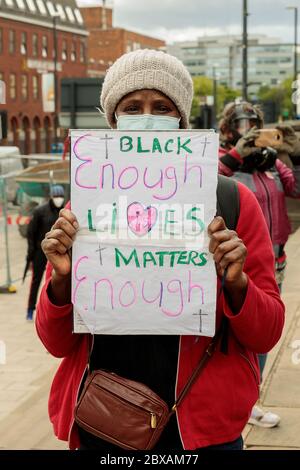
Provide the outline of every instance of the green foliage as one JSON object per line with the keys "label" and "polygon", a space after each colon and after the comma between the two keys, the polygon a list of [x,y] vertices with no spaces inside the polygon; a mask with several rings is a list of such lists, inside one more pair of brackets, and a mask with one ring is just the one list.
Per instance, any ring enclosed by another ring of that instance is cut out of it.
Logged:
{"label": "green foliage", "polygon": [[200,97],[203,96],[213,95],[213,82],[210,78],[203,76],[196,76],[198,77],[193,77],[194,87],[194,95],[192,105],[192,109],[191,114],[194,118],[195,117],[199,115],[200,100]]}
{"label": "green foliage", "polygon": [[[274,102],[278,111],[278,117],[281,116],[285,118],[291,118],[293,114],[292,92],[296,91],[292,89],[293,78],[287,78],[279,85],[273,87],[269,86],[262,86],[257,93],[258,98],[261,103],[268,102]],[[198,76],[193,78],[194,84],[194,95],[191,115],[194,117],[198,116],[200,111],[200,97],[213,95],[213,79],[205,76]],[[233,101],[240,96],[240,91],[232,89],[226,86],[217,83],[217,114],[220,115],[226,103]]]}
{"label": "green foliage", "polygon": [[287,78],[279,85],[275,87],[263,86],[259,89],[258,94],[258,98],[262,103],[268,101],[274,102],[278,111],[278,115],[286,115],[283,117],[292,117],[293,111],[292,94],[294,91],[292,87],[293,78]]}
{"label": "green foliage", "polygon": [[[191,115],[195,117],[199,115],[200,105],[200,97],[213,95],[213,81],[211,78],[204,76],[193,77],[194,87],[194,97],[193,99]],[[223,85],[217,84],[217,114],[221,113],[225,104],[228,102],[233,100],[241,94],[237,91]]]}

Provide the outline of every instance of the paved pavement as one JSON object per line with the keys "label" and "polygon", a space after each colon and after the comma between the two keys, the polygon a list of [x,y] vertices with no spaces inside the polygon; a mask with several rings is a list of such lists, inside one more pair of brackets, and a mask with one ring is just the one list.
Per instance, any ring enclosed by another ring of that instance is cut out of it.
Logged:
{"label": "paved pavement", "polygon": [[248,449],[281,449],[300,450],[300,444],[300,278],[299,274],[300,266],[300,227],[290,238],[287,245],[287,252],[288,264],[283,291],[283,297],[286,307],[286,320],[283,334],[279,342],[269,355],[266,366],[261,394],[261,403],[265,409],[277,413],[281,418],[281,423],[277,428],[266,429],[248,425],[244,431],[245,443]]}
{"label": "paved pavement", "polygon": [[[49,355],[36,336],[34,325],[25,321],[26,302],[29,283],[28,277],[23,286],[20,280],[16,282],[17,294],[0,294],[0,348],[6,346],[6,364],[1,364],[4,356],[0,356],[0,449],[67,449],[66,443],[57,440],[53,435],[47,412],[47,399],[52,378],[59,361]],[[300,449],[300,290],[299,277],[300,255],[300,229],[290,237],[287,249],[289,261],[283,295],[287,310],[285,329],[281,340],[270,354],[266,367],[265,378],[262,389],[261,400],[264,407],[278,413],[282,417],[280,427],[273,429],[265,429],[247,426],[244,432],[245,442],[248,449]],[[13,279],[20,279],[23,271],[26,248],[26,241],[19,236],[16,225],[9,228],[9,237]],[[5,267],[3,263],[3,237],[0,231],[0,285],[5,281]],[[298,351],[291,346],[295,340],[299,340]],[[292,361],[293,353],[296,361]]]}
{"label": "paved pavement", "polygon": [[[0,294],[0,345],[6,349],[6,363],[2,364],[4,357],[0,355],[0,449],[65,449],[67,445],[54,437],[47,413],[47,401],[52,377],[59,363],[58,359],[53,358],[45,349],[36,335],[34,324],[25,321],[27,297],[30,281],[29,275],[23,285],[21,281],[25,262],[26,246],[26,241],[20,236],[16,225],[10,225],[9,230],[9,242],[12,279],[20,279],[14,283],[17,289],[17,294]],[[3,243],[3,233],[0,226],[0,286],[6,281],[6,270]]]}

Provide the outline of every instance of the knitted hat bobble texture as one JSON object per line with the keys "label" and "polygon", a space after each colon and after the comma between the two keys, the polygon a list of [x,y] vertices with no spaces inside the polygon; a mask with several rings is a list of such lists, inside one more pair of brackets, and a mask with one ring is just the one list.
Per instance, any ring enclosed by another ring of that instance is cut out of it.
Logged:
{"label": "knitted hat bobble texture", "polygon": [[115,122],[115,111],[118,104],[123,97],[132,92],[144,89],[152,89],[160,91],[170,99],[176,106],[181,116],[180,127],[184,129],[188,127],[193,95],[193,81],[188,71],[181,61],[174,57],[161,51],[145,49],[141,49],[123,55],[108,69],[101,91],[100,103],[105,113],[106,119],[111,128]]}

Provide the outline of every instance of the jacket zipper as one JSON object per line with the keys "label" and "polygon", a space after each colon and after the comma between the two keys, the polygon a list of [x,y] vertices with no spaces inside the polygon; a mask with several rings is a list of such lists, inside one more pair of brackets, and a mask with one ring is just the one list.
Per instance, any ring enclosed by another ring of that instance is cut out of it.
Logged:
{"label": "jacket zipper", "polygon": [[[181,337],[180,335],[179,340],[178,354],[177,365],[176,377],[175,388],[175,402],[176,400],[176,393],[178,381],[179,369],[179,363],[181,344]],[[184,444],[180,428],[180,426],[177,411],[177,409],[175,409],[175,411],[177,423],[178,430],[180,439],[182,444],[183,450],[185,450]]]}
{"label": "jacket zipper", "polygon": [[251,369],[255,379],[256,383],[259,389],[259,382],[256,371],[255,370],[252,363],[251,362],[248,357],[244,355],[244,354],[240,352],[241,357],[248,363]]}
{"label": "jacket zipper", "polygon": [[272,238],[272,221],[271,210],[271,206],[270,195],[268,189],[263,180],[263,179],[259,173],[257,173],[258,177],[262,184],[265,190],[267,198],[268,211],[269,215],[269,229],[271,240]]}
{"label": "jacket zipper", "polygon": [[[78,398],[79,392],[82,382],[83,379],[88,368],[89,371],[89,362],[91,353],[93,348],[94,342],[94,335],[92,335],[92,344],[88,354],[88,362],[82,374],[77,391],[76,396],[76,400],[75,405],[78,401]],[[75,421],[74,417],[73,418],[69,431],[68,436],[68,442],[70,446],[70,439],[72,431]],[[74,415],[73,413],[73,417]]]}

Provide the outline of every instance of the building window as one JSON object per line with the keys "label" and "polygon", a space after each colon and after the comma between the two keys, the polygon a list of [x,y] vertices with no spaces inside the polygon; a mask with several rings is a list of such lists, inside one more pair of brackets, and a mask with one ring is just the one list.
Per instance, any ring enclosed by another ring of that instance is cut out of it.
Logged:
{"label": "building window", "polygon": [[38,79],[38,77],[37,75],[33,75],[32,78],[32,89],[33,99],[37,100],[39,97]]}
{"label": "building window", "polygon": [[68,41],[64,40],[62,42],[62,56],[61,56],[63,61],[67,61],[68,59],[68,49],[67,42]]}
{"label": "building window", "polygon": [[56,9],[54,7],[53,3],[51,1],[47,1],[46,4],[51,17],[55,17],[56,13]]}
{"label": "building window", "polygon": [[33,57],[37,57],[38,55],[38,36],[35,32],[32,37],[32,53]]}
{"label": "building window", "polygon": [[42,56],[43,58],[47,58],[48,56],[48,40],[47,36],[43,36],[42,39]]}
{"label": "building window", "polygon": [[0,104],[5,104],[6,102],[6,86],[4,80],[4,76],[3,72],[0,71]]}
{"label": "building window", "polygon": [[28,79],[27,75],[23,74],[21,76],[21,96],[23,101],[26,101],[28,98]]}
{"label": "building window", "polygon": [[15,53],[16,39],[15,31],[13,30],[9,30],[9,52],[10,54],[14,54]]}
{"label": "building window", "polygon": [[56,7],[58,14],[59,12],[60,18],[63,22],[64,21],[66,20],[66,15],[62,5],[60,4],[56,4]]}
{"label": "building window", "polygon": [[4,29],[0,28],[0,54],[2,54],[3,50],[3,30]]}
{"label": "building window", "polygon": [[21,34],[21,38],[20,51],[22,55],[26,55],[27,53],[27,33],[23,32]]}
{"label": "building window", "polygon": [[37,5],[39,10],[42,15],[47,15],[47,11],[45,6],[42,0],[36,0]]}
{"label": "building window", "polygon": [[15,100],[17,95],[16,84],[16,74],[12,73],[9,76],[9,90],[10,98],[14,100]]}
{"label": "building window", "polygon": [[74,11],[74,13],[78,23],[82,25],[84,22],[80,11],[77,7]]}
{"label": "building window", "polygon": [[74,62],[76,61],[76,42],[73,41],[71,47],[71,61]]}
{"label": "building window", "polygon": [[36,7],[33,0],[26,0],[29,10],[34,13],[35,11],[36,13]]}
{"label": "building window", "polygon": [[75,18],[71,7],[70,6],[66,6],[65,11],[66,9],[67,16],[70,22],[74,23],[75,22]]}
{"label": "building window", "polygon": [[85,44],[84,42],[80,42],[80,61],[81,63],[85,63],[86,61],[86,57]]}
{"label": "building window", "polygon": [[20,10],[25,10],[25,7],[24,0],[16,0],[17,5]]}

